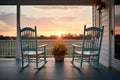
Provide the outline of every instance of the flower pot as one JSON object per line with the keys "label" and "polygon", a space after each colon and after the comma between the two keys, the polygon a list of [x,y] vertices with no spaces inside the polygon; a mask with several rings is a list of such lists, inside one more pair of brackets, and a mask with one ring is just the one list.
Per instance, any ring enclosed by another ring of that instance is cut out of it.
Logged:
{"label": "flower pot", "polygon": [[57,56],[59,55],[54,55],[55,61],[56,62],[64,62],[64,59],[65,55],[61,55]]}

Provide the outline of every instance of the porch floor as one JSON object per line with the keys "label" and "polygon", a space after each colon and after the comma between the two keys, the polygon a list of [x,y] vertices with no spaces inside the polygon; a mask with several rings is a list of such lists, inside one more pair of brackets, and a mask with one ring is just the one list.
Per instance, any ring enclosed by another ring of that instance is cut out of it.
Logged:
{"label": "porch floor", "polygon": [[26,68],[22,70],[21,70],[19,66],[20,66],[20,65],[19,61],[18,61],[14,59],[5,58],[1,58],[0,61],[0,80],[120,80],[120,73],[113,70],[109,68],[107,68],[102,65],[101,64],[99,69],[96,69],[90,66],[86,63],[85,64],[84,66],[83,64],[84,69],[79,70],[74,67],[73,66],[70,62],[71,60],[71,58],[65,58],[65,59],[64,63],[60,62],[56,62],[55,63],[54,58],[47,58],[47,62],[48,61],[46,65],[41,69],[40,70],[34,69],[34,63],[31,64]]}

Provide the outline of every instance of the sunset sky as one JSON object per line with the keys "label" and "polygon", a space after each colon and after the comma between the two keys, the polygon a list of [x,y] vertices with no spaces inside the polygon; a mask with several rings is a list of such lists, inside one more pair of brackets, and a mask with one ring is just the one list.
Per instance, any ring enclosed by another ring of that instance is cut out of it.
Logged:
{"label": "sunset sky", "polygon": [[[21,26],[22,28],[28,26],[32,27],[37,26],[37,30],[38,36],[40,35],[44,35],[48,36],[53,35],[57,35],[69,33],[76,34],[81,34],[83,33],[83,29],[84,25],[87,25],[89,28],[92,24],[92,6],[59,6],[53,5],[55,6],[49,5],[50,6],[44,5],[40,6],[21,6]],[[16,6],[0,6],[0,35],[12,36],[16,36],[16,18]]]}

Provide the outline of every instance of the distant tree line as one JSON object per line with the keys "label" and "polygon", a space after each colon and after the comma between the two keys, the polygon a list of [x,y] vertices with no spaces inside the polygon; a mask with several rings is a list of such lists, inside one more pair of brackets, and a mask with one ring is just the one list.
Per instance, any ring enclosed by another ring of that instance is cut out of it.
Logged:
{"label": "distant tree line", "polygon": [[15,37],[11,36],[13,37],[9,36],[6,36],[0,35],[0,40],[16,40],[16,37]]}
{"label": "distant tree line", "polygon": [[41,35],[37,38],[40,39],[82,39],[83,37],[83,35],[82,34],[76,35],[78,34],[73,34],[69,33],[67,34],[61,34],[61,36],[55,35],[50,35],[49,37],[47,36]]}
{"label": "distant tree line", "polygon": [[[41,35],[36,38],[40,39],[77,39],[78,40],[83,38],[83,35],[82,34],[76,35],[78,34],[73,34],[69,33],[67,34],[61,34],[61,36],[56,35],[52,35],[48,36]],[[16,37],[15,37],[11,36],[13,37],[9,36],[6,36],[0,35],[0,40],[16,40]]]}

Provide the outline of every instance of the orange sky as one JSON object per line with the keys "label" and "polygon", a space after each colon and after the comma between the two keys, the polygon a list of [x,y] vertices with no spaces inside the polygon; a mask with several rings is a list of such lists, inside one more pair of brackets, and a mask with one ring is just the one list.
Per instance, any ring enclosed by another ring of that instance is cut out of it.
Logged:
{"label": "orange sky", "polygon": [[[92,16],[92,7],[90,6],[54,6],[47,6],[43,5],[45,6],[21,6],[21,27],[29,26],[32,27],[37,26],[37,29],[38,35],[47,35],[45,36],[54,35],[58,35],[67,33],[78,34],[82,34],[83,28],[84,25],[91,26]],[[16,36],[16,6],[0,6],[0,35]]]}

